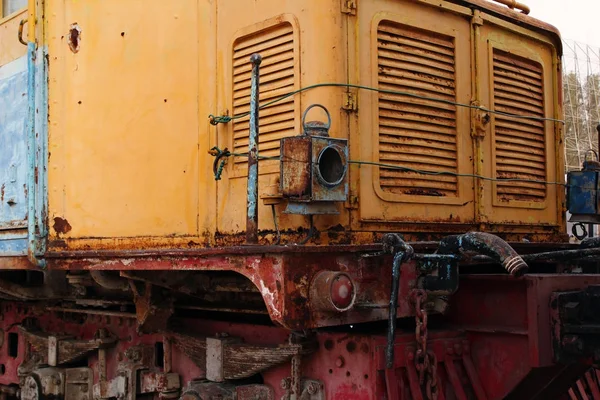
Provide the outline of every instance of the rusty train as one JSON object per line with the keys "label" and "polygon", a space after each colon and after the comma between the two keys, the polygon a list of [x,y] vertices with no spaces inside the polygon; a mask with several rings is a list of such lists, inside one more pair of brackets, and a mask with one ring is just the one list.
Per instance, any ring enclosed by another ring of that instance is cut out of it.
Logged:
{"label": "rusty train", "polygon": [[565,182],[561,82],[561,40],[555,28],[528,16],[528,7],[513,0],[170,0],[83,1],[11,0],[0,3],[0,388],[1,400],[179,399],[184,400],[519,399],[600,398],[596,363],[598,355],[599,242],[594,237],[572,245],[566,233],[565,209],[582,223],[598,223],[596,192],[599,167],[591,161]]}

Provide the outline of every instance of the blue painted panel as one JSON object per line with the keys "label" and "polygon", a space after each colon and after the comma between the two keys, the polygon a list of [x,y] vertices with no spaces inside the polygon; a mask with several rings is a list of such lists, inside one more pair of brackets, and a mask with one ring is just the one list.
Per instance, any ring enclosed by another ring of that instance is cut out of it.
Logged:
{"label": "blue painted panel", "polygon": [[[27,233],[23,232],[22,234],[18,234],[0,233],[0,257],[7,256],[23,256],[27,255]],[[1,260],[0,263],[1,266]]]}
{"label": "blue painted panel", "polygon": [[[27,141],[26,128],[28,115],[27,92],[27,56],[21,58],[0,67],[0,205],[0,229],[26,228],[27,208]],[[11,239],[8,245],[0,235],[0,256],[4,249],[12,248],[15,242]]]}
{"label": "blue painted panel", "polygon": [[571,214],[588,215],[595,215],[599,213],[598,206],[597,190],[598,186],[598,172],[594,171],[575,171],[568,173],[568,179],[567,177],[568,189],[568,193],[567,204],[568,210]]}

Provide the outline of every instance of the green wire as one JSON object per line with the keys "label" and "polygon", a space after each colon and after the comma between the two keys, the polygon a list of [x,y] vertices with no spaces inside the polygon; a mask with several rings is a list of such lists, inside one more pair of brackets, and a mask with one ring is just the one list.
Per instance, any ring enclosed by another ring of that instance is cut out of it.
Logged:
{"label": "green wire", "polygon": [[[321,83],[308,86],[302,88],[291,92],[280,97],[260,105],[258,109],[263,109],[297,94],[302,92],[321,87],[342,87],[362,89],[382,93],[401,95],[421,99],[478,110],[495,114],[515,118],[559,122],[564,124],[566,121],[557,119],[513,114],[492,110],[479,106],[423,96],[407,92],[375,88],[361,85],[338,83]],[[443,176],[469,177],[496,182],[515,182],[538,183],[549,185],[555,185],[569,187],[566,184],[559,182],[537,181],[539,180],[512,178],[494,178],[473,174],[462,174],[449,171],[430,171],[374,162],[350,160],[349,164],[368,165],[372,165],[385,168],[417,173],[425,175]],[[248,116],[250,112],[246,112],[230,116],[216,116],[210,113],[211,124],[216,125],[220,123],[225,123]],[[277,160],[281,157],[265,157],[259,156],[258,159],[273,160]],[[233,156],[248,157],[247,153],[229,153]]]}
{"label": "green wire", "polygon": [[[457,173],[449,171],[433,171],[417,169],[414,168],[376,162],[353,160],[349,160],[348,164],[365,165],[370,165],[390,169],[398,170],[406,172],[411,172],[424,175],[435,176],[443,176],[466,177],[475,178],[495,182],[515,182],[532,183],[570,187],[576,187],[587,188],[583,186],[573,186],[560,182],[555,182],[518,178],[495,178],[474,174]],[[282,158],[275,156],[268,157],[266,156],[259,156],[258,158],[262,160],[279,160]],[[230,153],[226,156],[248,157],[248,153]],[[215,178],[219,180],[222,172],[222,168],[218,173],[218,177]],[[590,188],[587,189],[597,190],[594,188]]]}
{"label": "green wire", "polygon": [[[376,88],[362,85],[339,83],[321,83],[307,86],[291,92],[280,97],[260,105],[258,109],[263,109],[283,100],[302,92],[321,87],[339,87],[354,88],[383,93],[406,96],[426,100],[473,109],[475,109],[490,113],[513,118],[534,120],[541,121],[549,121],[558,122],[565,124],[564,120],[549,118],[506,113],[489,109],[484,107],[424,96],[418,95],[413,93],[407,92]],[[246,112],[230,116],[216,116],[210,113],[209,117],[211,124],[216,125],[220,123],[225,123],[248,116],[250,112]]]}
{"label": "green wire", "polygon": [[401,171],[412,172],[424,175],[441,176],[469,177],[496,182],[517,182],[536,183],[541,184],[563,186],[568,187],[566,183],[543,181],[529,179],[515,178],[494,178],[473,174],[469,174],[457,173],[449,171],[430,171],[411,168],[376,162],[349,160],[348,164],[372,165],[390,169],[403,170]]}

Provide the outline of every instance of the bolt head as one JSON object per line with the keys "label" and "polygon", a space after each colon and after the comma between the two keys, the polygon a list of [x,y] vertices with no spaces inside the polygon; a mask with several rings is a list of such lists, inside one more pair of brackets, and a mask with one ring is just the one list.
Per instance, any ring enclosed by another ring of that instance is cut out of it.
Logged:
{"label": "bolt head", "polygon": [[336,367],[340,368],[344,366],[345,362],[344,358],[341,356],[340,356],[336,359],[335,363]]}
{"label": "bolt head", "polygon": [[283,378],[281,381],[280,385],[281,389],[286,390],[288,390],[290,387],[290,383],[289,378]]}

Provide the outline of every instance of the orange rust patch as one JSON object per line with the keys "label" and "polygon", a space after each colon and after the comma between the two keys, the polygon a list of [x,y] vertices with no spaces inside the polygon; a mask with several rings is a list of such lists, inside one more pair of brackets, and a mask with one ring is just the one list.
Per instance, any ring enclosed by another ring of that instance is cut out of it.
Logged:
{"label": "orange rust patch", "polygon": [[60,217],[55,217],[54,219],[54,223],[53,228],[57,234],[65,234],[69,232],[72,228],[68,221],[67,220]]}

